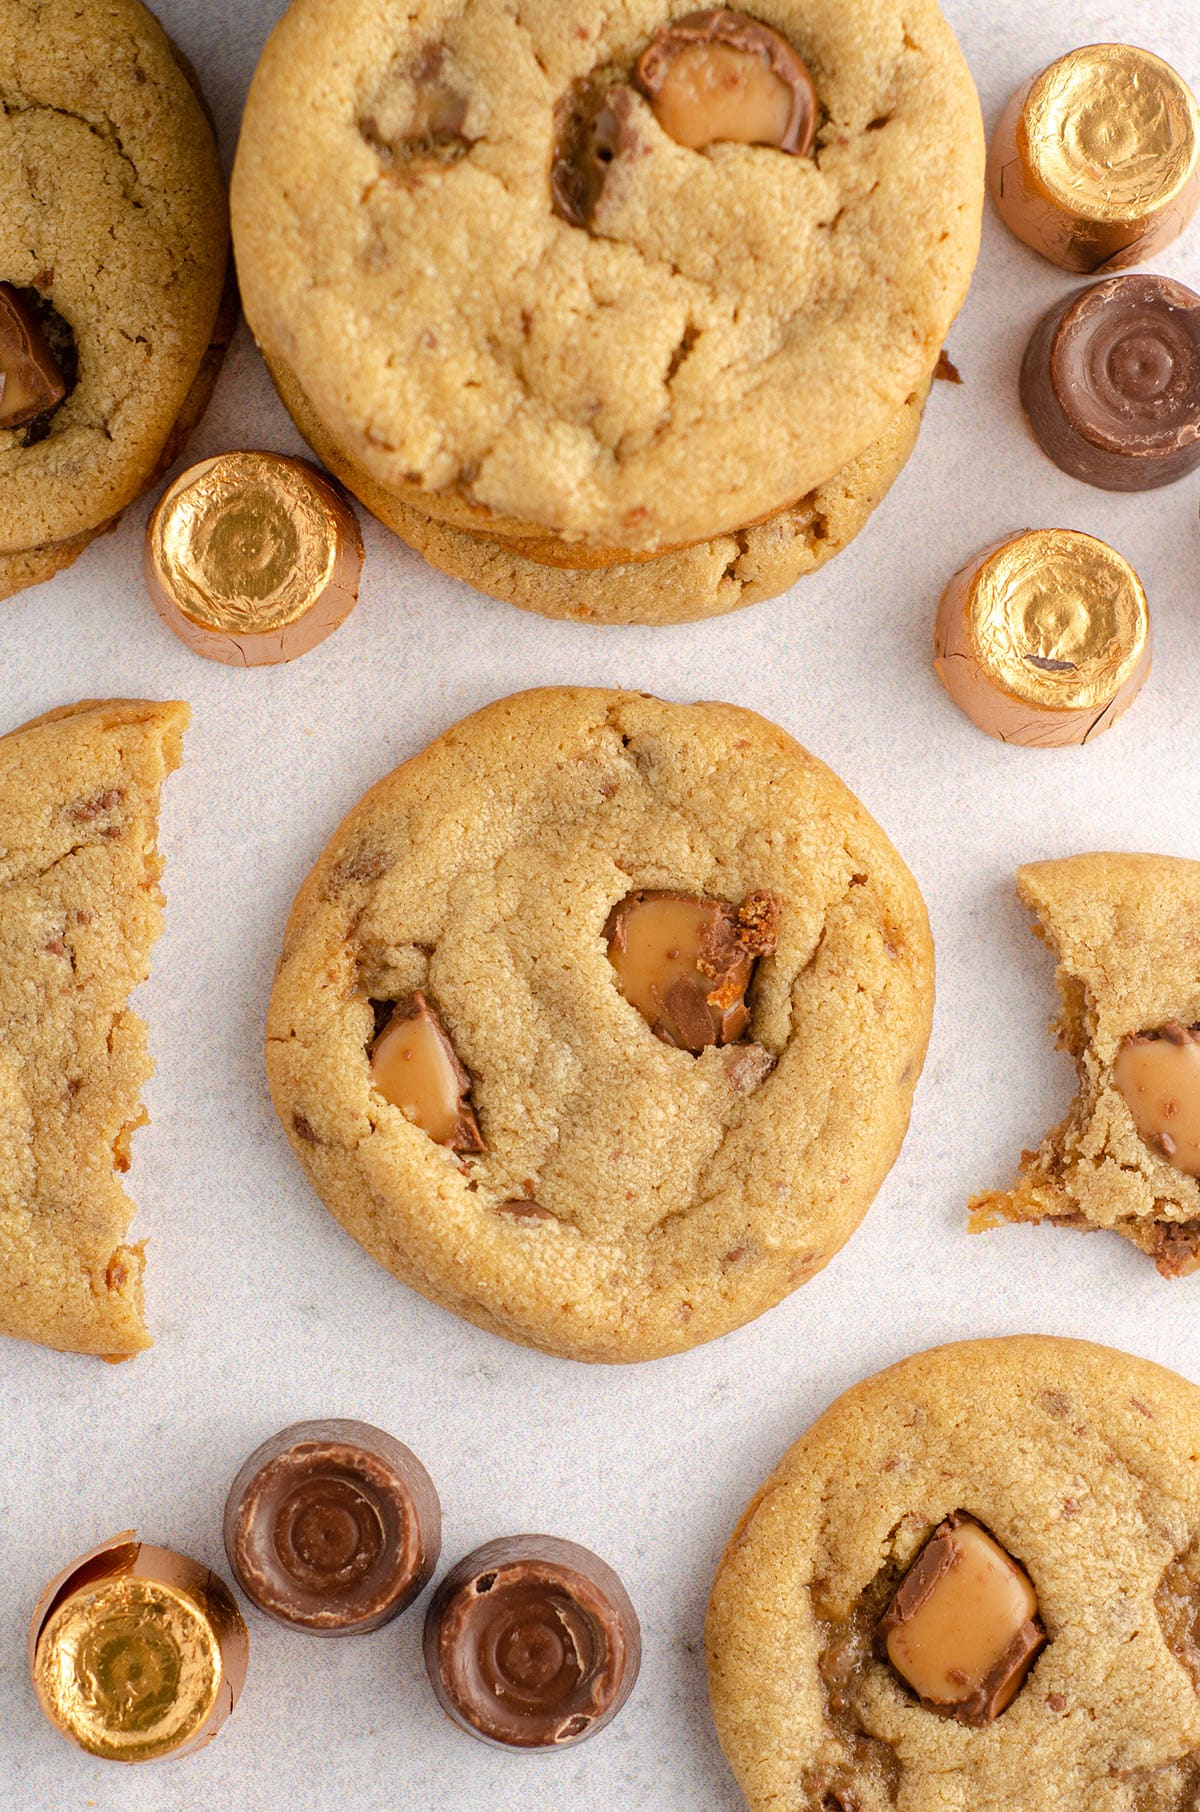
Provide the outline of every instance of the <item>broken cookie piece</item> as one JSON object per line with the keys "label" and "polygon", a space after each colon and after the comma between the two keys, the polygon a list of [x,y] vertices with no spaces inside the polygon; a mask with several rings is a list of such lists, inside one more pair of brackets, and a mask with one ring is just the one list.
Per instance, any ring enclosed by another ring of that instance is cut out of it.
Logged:
{"label": "broken cookie piece", "polygon": [[662,1041],[697,1054],[710,1045],[730,1045],[741,1039],[751,1020],[745,997],[759,957],[771,954],[776,948],[780,903],[776,896],[763,892],[752,893],[739,907],[703,896],[652,890],[631,893],[613,908],[605,928],[609,956],[622,992]]}
{"label": "broken cookie piece", "polygon": [[376,1090],[435,1142],[455,1151],[478,1152],[484,1150],[484,1141],[470,1100],[471,1076],[460,1061],[439,1017],[419,990],[397,1004],[370,1047],[371,1080]]}
{"label": "broken cookie piece", "polygon": [[723,8],[700,11],[659,27],[654,39],[637,63],[636,79],[663,130],[685,147],[698,150],[720,141],[770,146],[796,156],[811,150],[817,127],[817,101],[811,76],[801,57],[779,33],[744,14]]}
{"label": "broken cookie piece", "polygon": [[976,1727],[990,1724],[1012,1703],[1047,1636],[1037,1619],[1038,1599],[1027,1574],[976,1520],[958,1511],[939,1526],[904,1577],[879,1624],[876,1637],[892,1667],[927,1709]]}
{"label": "broken cookie piece", "polygon": [[1040,919],[1039,933],[1058,955],[1059,1041],[1075,1062],[1080,1086],[1066,1118],[1024,1157],[1013,1189],[981,1194],[971,1201],[972,1230],[981,1231],[1007,1221],[1041,1221],[1117,1232],[1151,1255],[1163,1276],[1177,1277],[1200,1271],[1200,1031],[1200,863],[1166,856],[1097,854],[1029,865],[1018,873],[1018,894]]}

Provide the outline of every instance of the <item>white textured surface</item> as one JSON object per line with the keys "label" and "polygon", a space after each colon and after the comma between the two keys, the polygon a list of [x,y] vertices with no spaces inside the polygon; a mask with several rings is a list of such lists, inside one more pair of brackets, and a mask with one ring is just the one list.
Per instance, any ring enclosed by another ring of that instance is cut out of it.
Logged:
{"label": "white textured surface", "polygon": [[[1070,1095],[1070,1068],[1045,1036],[1053,972],[1011,891],[1018,862],[1099,847],[1200,855],[1200,543],[1196,479],[1146,496],[1111,497],[1061,476],[1027,437],[1016,400],[1016,366],[1034,319],[1073,282],[1010,239],[988,210],[981,268],[949,346],[966,384],[936,386],[918,454],[859,543],[792,596],[707,625],[663,630],[589,630],[528,617],[439,577],[368,520],[369,563],[361,607],[336,636],[294,666],[244,674],[196,659],[153,616],[139,577],[143,507],[59,580],[0,607],[0,728],[85,695],[181,696],[196,718],[163,815],[169,926],[139,1000],[158,1065],[129,1180],[148,1250],[152,1352],[119,1369],[1,1341],[0,1804],[9,1812],[386,1809],[421,1812],[737,1812],[742,1803],[711,1733],[704,1688],[701,1627],[712,1568],[743,1503],[786,1445],[841,1389],[912,1350],[948,1339],[1026,1329],[1090,1337],[1155,1358],[1200,1381],[1200,1279],[1167,1283],[1124,1241],[1039,1228],[968,1238],[962,1208],[972,1189],[1001,1184]],[[771,715],[842,774],[893,837],[926,892],[939,953],[939,1013],[908,1143],[865,1226],[824,1274],[756,1325],[682,1358],[631,1370],[591,1370],[517,1349],[460,1323],[397,1285],[343,1236],[304,1183],[269,1106],[260,1054],[263,1017],[283,921],[295,890],[338,819],[370,782],[473,707],[524,685],[562,682],[625,684],[674,698],[725,697]],[[621,1571],[642,1613],[647,1654],[637,1694],[610,1732],[559,1757],[509,1756],[474,1744],[444,1721],[423,1678],[419,1610],[366,1639],[316,1642],[251,1616],[251,1677],[236,1717],[200,1757],[128,1771],[77,1754],[42,1721],[26,1678],[24,1628],[41,1583],[77,1552],[126,1525],[227,1571],[219,1542],[222,1498],[248,1450],[286,1421],[319,1415],[359,1416],[387,1427],[418,1450],[441,1488],[448,1562],[498,1532],[543,1528],[590,1543]],[[929,663],[933,612],[944,581],[974,550],[1014,528],[1071,525],[1111,539],[1143,575],[1154,616],[1157,666],[1143,697],[1113,732],[1085,751],[1027,752],[987,741],[943,697]],[[1200,83],[1200,30],[1193,0],[948,1],[992,122],[1005,96],[1036,68],[1073,45],[1110,37],[1146,44]],[[160,16],[199,68],[231,155],[244,88],[280,0],[159,0]],[[298,443],[243,329],[192,456],[248,445],[294,450]],[[1200,288],[1200,224],[1155,265]]]}

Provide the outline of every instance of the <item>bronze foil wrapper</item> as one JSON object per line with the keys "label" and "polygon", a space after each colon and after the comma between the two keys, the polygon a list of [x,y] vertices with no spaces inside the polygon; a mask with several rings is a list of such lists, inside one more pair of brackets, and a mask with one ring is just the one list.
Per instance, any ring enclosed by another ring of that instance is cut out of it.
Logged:
{"label": "bronze foil wrapper", "polygon": [[1107,43],[1075,49],[1040,72],[1011,98],[994,131],[988,161],[988,183],[1000,216],[1015,235],[1059,267],[1090,274],[1142,262],[1177,237],[1200,205],[1200,109],[1188,85],[1170,66],[1149,52],[1132,46]]}
{"label": "bronze foil wrapper", "polygon": [[45,1715],[61,1733],[90,1754],[129,1763],[186,1755],[209,1743],[234,1708],[244,1683],[248,1659],[248,1633],[229,1590],[217,1576],[186,1556],[138,1541],[128,1530],[77,1558],[45,1588],[29,1626],[28,1656],[34,1688]]}
{"label": "bronze foil wrapper", "polygon": [[1134,571],[1116,551],[1090,536],[1065,529],[1029,530],[987,549],[954,576],[941,601],[935,631],[935,670],[950,696],[979,728],[1000,740],[1036,748],[1086,743],[1111,726],[1130,705],[1150,672],[1150,620],[1144,591]]}
{"label": "bronze foil wrapper", "polygon": [[143,560],[147,586],[159,615],[195,652],[229,665],[252,666],[291,661],[318,644],[344,621],[356,604],[364,554],[358,519],[341,491],[306,461],[264,452],[234,452],[206,460],[184,472],[168,489],[149,519]]}

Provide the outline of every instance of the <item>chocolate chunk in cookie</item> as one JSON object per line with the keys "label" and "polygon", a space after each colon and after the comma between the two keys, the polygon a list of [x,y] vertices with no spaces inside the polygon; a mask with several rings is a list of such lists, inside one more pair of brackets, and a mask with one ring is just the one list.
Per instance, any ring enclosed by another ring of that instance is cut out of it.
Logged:
{"label": "chocolate chunk in cookie", "polygon": [[605,929],[609,954],[622,992],[663,1041],[696,1054],[713,1044],[728,1045],[740,1039],[750,1023],[750,1014],[745,998],[758,958],[775,950],[780,904],[776,896],[754,892],[738,908],[714,899],[664,891],[638,891],[614,906]]}
{"label": "chocolate chunk in cookie", "polygon": [[23,426],[57,405],[66,394],[66,382],[35,313],[10,284],[0,282],[0,429],[11,429]]}
{"label": "chocolate chunk in cookie", "polygon": [[1037,1619],[1037,1596],[1025,1572],[978,1522],[958,1511],[939,1526],[904,1577],[878,1626],[877,1639],[894,1669],[928,1709],[970,1725],[990,1724],[1013,1701],[1047,1636]]}
{"label": "chocolate chunk in cookie", "polygon": [[663,130],[683,146],[699,150],[719,141],[772,146],[796,156],[810,151],[817,128],[817,100],[811,76],[801,57],[780,34],[746,15],[724,8],[700,11],[658,28],[653,42],[637,62],[636,79]]}
{"label": "chocolate chunk in cookie", "polygon": [[397,1005],[370,1048],[371,1081],[378,1092],[435,1142],[456,1151],[480,1152],[485,1144],[470,1100],[471,1077],[460,1061],[440,1019],[419,990]]}

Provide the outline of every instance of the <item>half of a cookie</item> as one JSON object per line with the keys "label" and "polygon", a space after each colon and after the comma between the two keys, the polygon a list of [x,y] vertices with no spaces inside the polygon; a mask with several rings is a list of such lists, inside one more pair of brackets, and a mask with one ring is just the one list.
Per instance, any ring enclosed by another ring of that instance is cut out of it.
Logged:
{"label": "half of a cookie", "polygon": [[1155,855],[1093,854],[1029,865],[1018,871],[1017,894],[1040,920],[1034,931],[1056,952],[1060,1010],[1053,1024],[1061,1046],[1075,1061],[1080,1087],[1067,1115],[1034,1150],[1023,1153],[1018,1181],[1010,1191],[988,1191],[971,1199],[972,1231],[986,1230],[1005,1221],[1042,1221],[1119,1233],[1153,1257],[1162,1275],[1176,1277],[1200,1270],[1200,862]]}
{"label": "half of a cookie", "polygon": [[151,1071],[143,1023],[128,1009],[128,995],[149,973],[149,952],[163,925],[156,833],[160,785],[179,762],[188,709],[181,703],[89,702],[56,711],[0,738],[0,1332],[66,1350],[120,1358],[149,1345],[142,1314],[142,1250],[123,1243],[134,1210],[117,1177],[128,1168],[130,1135],[146,1118],[138,1092]]}
{"label": "half of a cookie", "polygon": [[959,1343],[917,1355],[851,1388],[792,1446],[741,1517],[718,1568],[706,1624],[710,1699],[720,1740],[752,1812],[1133,1812],[1187,1812],[1200,1789],[1200,1466],[1195,1455],[1200,1389],[1161,1367],[1107,1348],[1062,1338],[1016,1337]]}
{"label": "half of a cookie", "polygon": [[367,1251],[409,1285],[490,1330],[564,1356],[608,1362],[647,1359],[713,1339],[768,1309],[822,1268],[857,1227],[899,1150],[929,1033],[933,958],[924,907],[913,879],[880,829],[830,770],[758,715],[721,703],[680,706],[631,692],[560,688],[506,698],[457,725],[374,788],[341,825],[299,895],[289,922],[269,1014],[267,1064],[274,1103],[296,1153],[325,1204]]}

